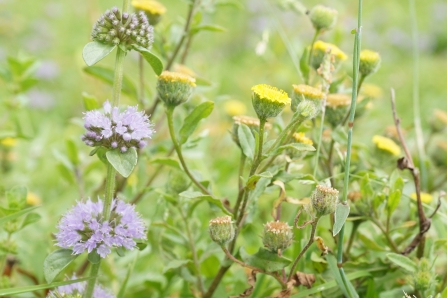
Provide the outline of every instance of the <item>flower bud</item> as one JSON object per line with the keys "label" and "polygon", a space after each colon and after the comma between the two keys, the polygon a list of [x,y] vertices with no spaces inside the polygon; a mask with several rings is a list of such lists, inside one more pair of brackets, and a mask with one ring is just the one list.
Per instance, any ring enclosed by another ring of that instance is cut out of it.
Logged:
{"label": "flower bud", "polygon": [[252,103],[255,110],[260,120],[264,121],[268,118],[276,117],[285,107],[291,104],[291,100],[286,92],[280,89],[265,84],[261,84],[252,87]]}
{"label": "flower bud", "polygon": [[140,11],[144,12],[149,21],[150,24],[154,26],[155,25],[160,21],[162,17],[166,12],[166,7],[159,2],[154,0],[133,0],[131,3],[134,8]]}
{"label": "flower bud", "polygon": [[310,199],[313,210],[316,212],[316,216],[319,217],[330,214],[335,212],[336,206],[338,202],[338,190],[333,188],[321,185],[317,185],[315,190],[312,194]]}
{"label": "flower bud", "polygon": [[381,60],[381,58],[378,52],[376,52],[368,50],[362,50],[360,54],[360,58],[359,71],[362,76],[367,76],[374,73],[378,70]]}
{"label": "flower bud", "polygon": [[175,107],[187,101],[190,97],[195,86],[195,79],[187,75],[175,72],[163,71],[161,75],[158,77],[157,88],[158,94],[165,104],[167,106]]}
{"label": "flower bud", "polygon": [[346,94],[328,94],[326,101],[326,120],[334,127],[339,126],[345,118],[349,110],[351,102],[351,97]]}
{"label": "flower bud", "polygon": [[318,112],[316,106],[312,101],[304,100],[298,104],[298,105],[296,109],[295,116],[298,115],[302,118],[303,121],[306,120],[314,118],[317,114]]}
{"label": "flower bud", "polygon": [[292,85],[293,89],[291,103],[291,108],[293,112],[296,112],[298,104],[302,101],[304,100],[308,100],[314,103],[317,111],[321,111],[321,105],[322,101],[324,98],[324,94],[319,89],[306,85],[301,84],[299,85]]}
{"label": "flower bud", "polygon": [[229,242],[232,241],[235,235],[235,231],[233,223],[230,216],[224,216],[222,217],[218,217],[209,221],[209,229],[210,235],[213,241],[221,245],[224,245]]}
{"label": "flower bud", "polygon": [[309,13],[309,17],[315,29],[319,31],[323,31],[331,29],[335,24],[337,19],[338,13],[335,9],[321,5],[317,5],[311,9]]}
{"label": "flower bud", "polygon": [[332,44],[321,41],[316,41],[314,44],[312,53],[311,62],[312,67],[316,69],[318,69],[323,61],[324,56],[326,52],[330,47],[331,50],[331,56],[334,57],[334,64],[337,65],[338,63],[347,59],[347,55],[336,46]]}
{"label": "flower bud", "polygon": [[[238,135],[238,129],[241,124],[243,124],[247,126],[253,131],[259,131],[260,121],[259,119],[252,117],[241,115],[239,116],[235,116],[233,117],[234,123],[232,129],[232,133],[231,131],[233,141],[240,147],[240,145]],[[269,123],[265,123],[264,129],[271,129],[272,127],[273,126]]]}
{"label": "flower bud", "polygon": [[278,253],[278,250],[284,250],[290,246],[293,241],[293,237],[292,228],[287,223],[283,222],[275,221],[277,222],[269,222],[264,225],[264,232],[263,243],[266,249],[267,249],[273,253]]}

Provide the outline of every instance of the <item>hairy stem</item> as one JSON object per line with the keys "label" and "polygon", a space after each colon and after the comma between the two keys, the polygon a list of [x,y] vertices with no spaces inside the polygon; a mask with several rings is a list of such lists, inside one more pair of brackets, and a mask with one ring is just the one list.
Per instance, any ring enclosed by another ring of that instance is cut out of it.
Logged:
{"label": "hairy stem", "polygon": [[314,169],[313,176],[316,177],[318,170],[320,151],[322,140],[323,133],[324,129],[324,123],[325,113],[326,107],[325,109],[326,103],[326,95],[325,97],[322,104],[321,122],[320,127],[318,144],[316,150],[315,164]]}
{"label": "hairy stem", "polygon": [[238,211],[240,207],[241,201],[244,195],[245,189],[242,178],[245,166],[246,158],[246,157],[241,149],[241,156],[240,160],[239,173],[238,178],[239,176],[238,191],[238,195],[235,206],[233,212],[233,218],[237,218],[238,214]]}

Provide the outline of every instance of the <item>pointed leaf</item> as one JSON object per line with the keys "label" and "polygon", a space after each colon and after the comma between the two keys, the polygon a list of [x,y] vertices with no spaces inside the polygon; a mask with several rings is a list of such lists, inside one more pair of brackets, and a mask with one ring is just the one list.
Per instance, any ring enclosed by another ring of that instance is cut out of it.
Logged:
{"label": "pointed leaf", "polygon": [[39,207],[40,206],[37,206],[33,207],[27,208],[15,213],[9,215],[4,217],[0,218],[0,226],[25,214]]}
{"label": "pointed leaf", "polygon": [[184,123],[179,132],[180,142],[182,144],[184,144],[195,130],[200,120],[205,118],[209,116],[213,110],[214,106],[214,102],[208,101],[200,104],[185,118]]}
{"label": "pointed leaf", "polygon": [[167,272],[167,271],[172,269],[176,269],[185,265],[189,264],[192,261],[190,260],[173,260],[168,263],[168,264],[164,266],[163,271],[163,273]]}
{"label": "pointed leaf", "polygon": [[255,139],[249,127],[243,124],[241,124],[238,128],[237,132],[240,145],[245,156],[249,158],[249,159],[253,159],[254,155],[255,147]]}
{"label": "pointed leaf", "polygon": [[335,213],[335,221],[333,229],[333,236],[337,235],[343,226],[349,214],[350,210],[350,208],[348,204],[339,203],[337,206]]}
{"label": "pointed leaf", "polygon": [[22,229],[28,225],[29,225],[40,220],[41,216],[39,214],[35,213],[29,213],[25,218],[21,226],[21,230]]}
{"label": "pointed leaf", "polygon": [[292,143],[290,144],[284,145],[279,147],[271,153],[270,152],[269,156],[281,154],[280,153],[283,151],[287,149],[296,151],[300,152],[307,151],[316,151],[316,150],[312,145],[300,143]]}
{"label": "pointed leaf", "polygon": [[100,43],[100,42],[93,41],[84,46],[82,55],[85,62],[88,66],[91,66],[95,64],[104,58],[114,50],[116,46],[109,45]]}
{"label": "pointed leaf", "polygon": [[49,284],[55,279],[57,275],[65,269],[78,255],[73,255],[72,250],[68,249],[60,249],[55,251],[54,251],[48,255],[44,262],[43,268],[45,279]]}
{"label": "pointed leaf", "polygon": [[107,151],[106,155],[107,159],[110,163],[123,177],[127,178],[132,172],[136,164],[137,164],[138,156],[135,148],[130,148],[124,153],[122,153],[118,150],[113,150]]}
{"label": "pointed leaf", "polygon": [[345,285],[345,284],[339,270],[340,270],[337,265],[337,261],[334,255],[330,254],[329,253],[326,257],[330,270],[339,288],[343,293],[346,297],[351,297],[353,296],[349,295],[349,290],[346,288],[349,287],[351,288],[351,293],[353,293],[354,297],[358,298],[359,297],[349,280],[347,280],[348,285]]}
{"label": "pointed leaf", "polygon": [[417,271],[417,266],[415,262],[414,262],[409,258],[400,254],[392,253],[388,253],[387,256],[388,259],[395,264],[400,267],[408,271],[412,273]]}
{"label": "pointed leaf", "polygon": [[221,201],[212,197],[208,195],[203,194],[199,192],[191,191],[185,191],[181,193],[180,192],[179,196],[189,199],[196,199],[202,201],[207,201],[212,204],[216,206],[220,209],[226,214],[231,216],[232,215],[223,205],[222,201]]}
{"label": "pointed leaf", "polygon": [[250,190],[253,190],[256,186],[257,182],[262,178],[273,178],[272,173],[271,173],[267,171],[259,174],[256,174],[250,177],[249,178],[246,184],[246,188]]}
{"label": "pointed leaf", "polygon": [[45,284],[32,286],[21,287],[4,289],[0,289],[0,295],[1,297],[24,293],[39,291],[41,290],[55,288],[61,286],[77,283],[86,281],[91,279],[94,277],[85,277],[87,278],[82,278],[74,280],[70,280]]}
{"label": "pointed leaf", "polygon": [[159,158],[153,159],[149,161],[150,163],[159,164],[170,166],[177,169],[181,170],[180,163],[176,160],[171,158],[165,157],[167,158]]}
{"label": "pointed leaf", "polygon": [[310,67],[308,63],[309,51],[309,47],[305,47],[302,55],[300,59],[300,63],[299,64],[301,73],[303,78],[305,82],[307,82],[309,77]]}
{"label": "pointed leaf", "polygon": [[192,35],[196,34],[201,31],[210,31],[219,32],[223,32],[227,31],[227,29],[221,26],[213,24],[209,24],[205,25],[201,25],[191,28],[190,33]]}
{"label": "pointed leaf", "polygon": [[268,272],[273,272],[278,271],[288,266],[292,262],[291,260],[281,256],[280,258],[277,253],[273,253],[261,247],[256,254],[252,255],[248,254],[242,246],[239,251],[241,257],[244,262],[255,267],[262,269]]}
{"label": "pointed leaf", "polygon": [[83,92],[82,95],[83,99],[84,109],[87,111],[95,110],[100,108],[97,98],[85,92]]}
{"label": "pointed leaf", "polygon": [[150,65],[156,74],[159,75],[162,73],[164,67],[162,61],[155,55],[145,48],[142,47],[137,45],[134,45],[134,49],[139,52],[143,57]]}

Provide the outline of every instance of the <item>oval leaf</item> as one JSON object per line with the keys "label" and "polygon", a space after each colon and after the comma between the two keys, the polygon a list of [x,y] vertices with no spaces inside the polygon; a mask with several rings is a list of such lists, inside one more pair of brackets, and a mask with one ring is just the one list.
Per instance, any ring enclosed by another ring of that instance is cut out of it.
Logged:
{"label": "oval leaf", "polygon": [[9,288],[5,289],[0,289],[0,297],[7,296],[24,293],[38,291],[46,289],[55,288],[61,286],[77,283],[86,281],[91,279],[94,277],[85,277],[87,278],[82,278],[74,280],[70,280],[39,285],[22,287]]}
{"label": "oval leaf", "polygon": [[45,279],[48,283],[51,283],[61,271],[69,265],[78,255],[73,255],[72,250],[68,249],[60,249],[55,251],[48,255],[44,262],[44,266],[43,267]]}
{"label": "oval leaf", "polygon": [[214,107],[214,102],[208,101],[200,104],[185,118],[184,123],[179,132],[180,138],[180,143],[182,144],[186,142],[196,128],[200,120],[208,117],[211,113]]}
{"label": "oval leaf", "polygon": [[253,160],[255,148],[255,139],[250,129],[247,125],[241,124],[238,128],[237,132],[240,145],[245,156]]}
{"label": "oval leaf", "polygon": [[337,235],[343,226],[349,214],[350,210],[350,208],[348,204],[339,203],[337,206],[335,213],[335,221],[333,229],[333,236]]}
{"label": "oval leaf", "polygon": [[100,43],[95,41],[93,41],[84,46],[82,55],[85,62],[88,66],[91,66],[95,64],[104,58],[114,50],[116,46],[109,45]]}
{"label": "oval leaf", "polygon": [[412,260],[407,257],[400,254],[392,253],[388,253],[387,256],[388,259],[393,263],[409,272],[416,272],[417,268],[417,266]]}
{"label": "oval leaf", "polygon": [[107,151],[106,156],[109,162],[123,177],[127,178],[132,172],[136,164],[137,164],[138,156],[135,148],[129,148],[127,152],[122,153],[118,150],[113,150]]}
{"label": "oval leaf", "polygon": [[252,255],[248,254],[242,246],[239,251],[241,257],[243,261],[250,265],[264,270],[268,272],[275,272],[280,270],[288,266],[292,261],[284,257],[281,257],[277,254],[269,251],[261,247],[256,254]]}
{"label": "oval leaf", "polygon": [[134,49],[139,52],[143,57],[150,65],[156,74],[159,75],[162,73],[164,67],[162,61],[155,55],[145,48],[141,47],[137,45],[133,45]]}

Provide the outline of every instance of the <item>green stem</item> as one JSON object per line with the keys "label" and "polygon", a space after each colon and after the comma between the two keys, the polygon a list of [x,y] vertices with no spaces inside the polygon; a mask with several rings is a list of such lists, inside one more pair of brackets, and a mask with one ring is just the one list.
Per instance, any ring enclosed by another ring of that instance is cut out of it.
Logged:
{"label": "green stem", "polygon": [[[315,30],[315,33],[312,40],[310,48],[309,53],[307,64],[308,64],[309,68],[311,68],[311,61],[313,52],[313,48],[316,40],[320,32],[320,30]],[[308,77],[305,83],[308,84],[309,82],[309,77]]]}
{"label": "green stem", "polygon": [[90,276],[95,277],[92,279],[90,279],[87,285],[86,290],[84,296],[85,298],[89,298],[93,297],[93,293],[96,281],[100,267],[101,262],[100,261],[97,263],[92,265],[90,272]]}
{"label": "green stem", "polygon": [[318,170],[319,165],[318,163],[320,154],[321,142],[322,144],[322,139],[324,128],[325,110],[326,110],[325,105],[326,107],[326,99],[324,99],[322,103],[322,108],[321,121],[319,134],[319,138],[317,147],[316,152],[315,163],[313,176],[316,177]]}
{"label": "green stem", "polygon": [[319,219],[320,218],[316,218],[312,224],[312,227],[310,237],[308,242],[304,248],[302,249],[300,253],[295,260],[290,270],[287,282],[288,282],[292,279],[299,261],[301,258],[312,244],[313,244],[317,226]]}
{"label": "green stem", "polygon": [[143,57],[140,53],[138,60],[139,66],[139,89],[138,100],[140,104],[144,107],[144,64]]}
{"label": "green stem", "polygon": [[242,179],[245,166],[246,158],[246,157],[241,149],[241,154],[239,172],[239,176],[238,191],[238,195],[235,206],[233,212],[233,218],[237,218],[238,214],[238,212],[245,190],[245,188],[243,184],[243,180]]}
{"label": "green stem", "polygon": [[377,220],[373,218],[369,218],[371,221],[372,222],[379,228],[386,238],[389,244],[389,246],[395,253],[399,253],[399,250],[397,246],[394,242],[389,234],[383,226]]}
{"label": "green stem", "polygon": [[[362,0],[359,0],[358,15],[358,26],[356,31],[354,44],[353,71],[353,82],[351,104],[348,125],[349,129],[348,133],[347,154],[346,159],[342,203],[347,203],[347,197],[349,185],[349,178],[352,143],[352,137],[355,113],[357,97],[357,90],[359,78],[359,63],[361,44],[362,16]],[[342,267],[343,261],[343,248],[344,228],[344,224],[339,233],[337,253],[337,260],[341,276],[346,286],[346,290],[348,291],[349,297],[357,297],[357,294],[351,292],[351,288]]]}
{"label": "green stem", "polygon": [[350,236],[349,235],[348,245],[345,253],[346,257],[348,257],[353,243],[354,241],[355,235],[359,227],[362,222],[362,221],[357,220],[353,222],[353,225]]}
{"label": "green stem", "polygon": [[122,86],[123,74],[123,64],[124,58],[126,53],[119,47],[117,47],[116,61],[115,64],[114,80],[113,87],[112,102],[112,106],[115,106],[114,107],[119,105]]}
{"label": "green stem", "polygon": [[185,172],[193,183],[205,194],[210,195],[208,196],[214,197],[209,191],[208,189],[207,189],[198,181],[196,179],[189,170],[185,162],[182,152],[181,147],[177,140],[174,128],[173,117],[174,107],[170,106],[166,108],[166,112],[168,123],[169,130],[174,147],[181,164]]}

